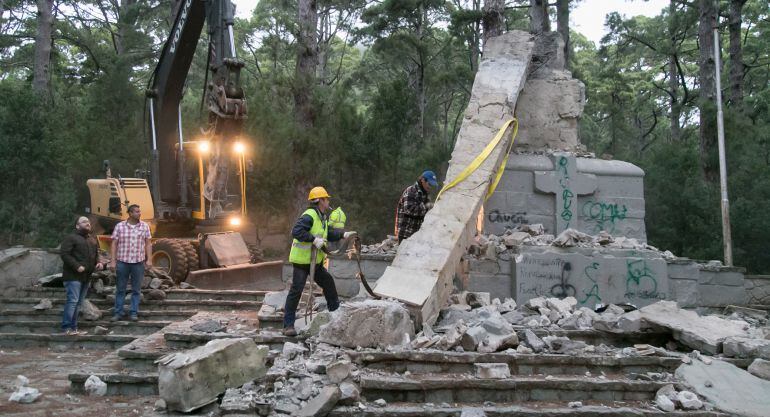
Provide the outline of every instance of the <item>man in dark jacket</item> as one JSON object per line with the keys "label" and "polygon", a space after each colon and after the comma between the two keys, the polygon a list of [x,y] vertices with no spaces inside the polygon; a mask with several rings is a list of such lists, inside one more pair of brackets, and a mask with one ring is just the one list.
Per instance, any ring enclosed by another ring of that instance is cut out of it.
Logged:
{"label": "man in dark jacket", "polygon": [[438,183],[436,179],[436,175],[431,171],[425,170],[415,183],[404,190],[397,204],[395,233],[399,242],[403,241],[418,231],[422,224],[427,211],[431,209],[433,205],[430,201],[428,194],[432,187],[437,187]]}
{"label": "man in dark jacket", "polygon": [[102,270],[105,266],[98,262],[98,249],[95,240],[90,236],[91,226],[88,218],[80,217],[76,224],[76,230],[64,238],[61,245],[61,257],[63,261],[63,269],[62,276],[66,292],[66,299],[62,319],[62,330],[68,335],[80,335],[88,333],[77,329],[77,319],[81,303],[85,300],[91,281],[91,274],[96,270]]}

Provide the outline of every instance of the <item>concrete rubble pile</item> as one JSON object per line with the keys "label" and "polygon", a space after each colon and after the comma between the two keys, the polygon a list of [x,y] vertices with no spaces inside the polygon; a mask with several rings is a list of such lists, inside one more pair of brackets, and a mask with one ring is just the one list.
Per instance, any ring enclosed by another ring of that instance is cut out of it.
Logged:
{"label": "concrete rubble pile", "polygon": [[624,249],[647,250],[657,252],[665,259],[676,259],[675,255],[669,251],[661,251],[652,246],[633,238],[613,236],[606,232],[602,231],[595,235],[591,235],[572,229],[568,229],[556,236],[546,233],[543,224],[523,224],[512,229],[508,229],[501,235],[491,234],[487,235],[481,234],[477,235],[467,253],[473,257],[489,259],[509,259],[511,254],[516,252],[517,248],[523,246],[557,247],[564,248],[568,247]]}
{"label": "concrete rubble pile", "polygon": [[399,243],[396,237],[389,234],[386,239],[381,242],[377,244],[367,245],[362,245],[361,250],[361,254],[376,254],[395,255],[398,249]]}

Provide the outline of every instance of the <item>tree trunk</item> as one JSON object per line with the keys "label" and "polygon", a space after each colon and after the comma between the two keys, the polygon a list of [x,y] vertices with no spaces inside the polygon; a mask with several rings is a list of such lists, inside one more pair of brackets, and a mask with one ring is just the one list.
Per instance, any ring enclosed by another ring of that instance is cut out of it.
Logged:
{"label": "tree trunk", "polygon": [[122,56],[125,54],[128,41],[129,35],[136,22],[137,14],[134,8],[137,0],[121,0],[117,25],[117,34],[115,42],[116,51],[118,56]]}
{"label": "tree trunk", "polygon": [[713,0],[699,0],[699,27],[698,31],[699,51],[699,83],[700,87],[699,106],[700,119],[699,138],[699,149],[702,174],[705,180],[713,182],[718,179],[718,168],[714,151],[717,143],[717,130],[715,104],[714,100],[716,95],[715,78],[714,43],[713,30],[717,22],[717,10]]}
{"label": "tree trunk", "polygon": [[484,0],[483,10],[482,14],[483,42],[485,44],[487,40],[492,37],[501,35],[505,29],[505,18],[504,16],[505,0]]}
{"label": "tree trunk", "polygon": [[34,91],[46,97],[50,97],[50,65],[52,45],[52,36],[54,19],[53,14],[53,0],[36,0],[37,8],[37,26],[35,40],[35,44],[33,70],[33,87]]}
{"label": "tree trunk", "polygon": [[741,109],[743,102],[743,82],[745,67],[743,60],[741,36],[742,10],[747,0],[730,0],[729,23],[729,38],[730,70],[729,78],[730,80],[730,101],[733,106]]}
{"label": "tree trunk", "polygon": [[530,0],[530,6],[529,10],[530,18],[530,31],[535,34],[550,32],[550,21],[548,11],[548,0]]}
{"label": "tree trunk", "polygon": [[679,100],[679,76],[677,64],[676,43],[676,32],[675,21],[677,0],[670,0],[669,9],[669,21],[668,25],[670,41],[670,53],[668,67],[668,79],[670,99],[670,129],[672,142],[678,142],[681,138],[681,127],[680,123],[681,113],[681,106]]}
{"label": "tree trunk", "polygon": [[557,30],[564,41],[564,56],[566,69],[570,69],[570,52],[571,48],[570,41],[569,16],[569,12],[570,0],[557,0]]}
{"label": "tree trunk", "polygon": [[297,39],[297,54],[295,74],[294,100],[295,110],[295,120],[302,128],[310,128],[314,127],[315,115],[312,104],[314,82],[318,58],[317,39],[317,25],[318,21],[316,0],[298,0],[298,21],[299,31]]}

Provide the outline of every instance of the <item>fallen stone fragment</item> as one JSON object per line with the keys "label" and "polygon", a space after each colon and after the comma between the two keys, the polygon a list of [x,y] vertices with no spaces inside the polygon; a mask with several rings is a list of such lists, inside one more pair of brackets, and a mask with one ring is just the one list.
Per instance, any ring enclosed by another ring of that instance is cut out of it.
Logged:
{"label": "fallen stone fragment", "polygon": [[152,278],[152,279],[149,284],[149,288],[154,289],[160,289],[161,285],[162,287],[163,282],[161,279],[156,277],[157,278]]}
{"label": "fallen stone fragment", "polygon": [[461,339],[461,344],[462,348],[466,351],[475,351],[477,347],[485,340],[489,337],[487,331],[481,326],[475,326],[468,329],[463,335]]}
{"label": "fallen stone fragment", "polygon": [[97,294],[102,296],[105,292],[105,287],[103,282],[102,279],[99,279],[95,280],[92,287],[96,293]]}
{"label": "fallen stone fragment", "polygon": [[490,299],[490,294],[487,292],[467,292],[467,304],[472,308],[478,308],[490,305],[491,304]]}
{"label": "fallen stone fragment", "polygon": [[22,375],[17,375],[17,377],[13,385],[17,388],[24,387],[28,385],[29,384],[29,380],[26,376]]}
{"label": "fallen stone fragment", "polygon": [[33,309],[38,310],[45,310],[50,309],[53,307],[52,302],[51,300],[47,298],[42,298],[39,303],[34,306],[33,305]]}
{"label": "fallen stone fragment", "polygon": [[22,403],[31,403],[37,400],[42,394],[37,389],[29,387],[24,386],[19,388],[10,395],[9,401],[13,402]]}
{"label": "fallen stone fragment", "polygon": [[640,309],[642,320],[655,325],[669,329],[676,340],[691,348],[713,355],[721,352],[724,340],[732,336],[747,337],[748,333],[742,324],[734,321],[722,319],[714,316],[700,316],[692,311],[680,309],[674,301],[660,301]]}
{"label": "fallen stone fragment", "polygon": [[309,350],[298,343],[286,342],[283,347],[281,355],[286,359],[291,360],[297,356],[302,355]]}
{"label": "fallen stone fragment", "polygon": [[675,411],[675,405],[673,401],[668,397],[664,395],[657,395],[655,401],[656,407],[665,412],[671,412]]}
{"label": "fallen stone fragment", "polygon": [[378,407],[383,407],[387,406],[387,401],[381,398],[374,401],[374,405]]}
{"label": "fallen stone fragment", "polygon": [[682,391],[677,394],[677,398],[682,407],[682,408],[690,410],[697,410],[703,407],[703,404],[694,393],[687,391]]}
{"label": "fallen stone fragment", "polygon": [[568,405],[569,408],[579,408],[583,407],[583,403],[580,401],[576,401],[572,402],[569,402]]}
{"label": "fallen stone fragment", "polygon": [[256,411],[254,403],[255,401],[255,396],[253,391],[243,390],[239,388],[230,388],[225,391],[220,407],[224,411],[231,413],[252,413]]}
{"label": "fallen stone fragment", "polygon": [[515,300],[511,298],[506,298],[504,301],[497,306],[498,311],[500,314],[504,314],[515,310],[517,306],[517,304]]}
{"label": "fallen stone fragment", "polygon": [[656,393],[656,397],[659,396],[664,396],[671,400],[672,402],[676,400],[677,392],[673,385],[674,384],[667,384],[659,389]]}
{"label": "fallen stone fragment", "polygon": [[593,239],[593,237],[585,233],[576,230],[571,228],[568,228],[561,233],[553,240],[552,245],[559,247],[572,247],[576,246],[581,243],[591,242]]}
{"label": "fallen stone fragment", "polygon": [[585,342],[579,341],[574,341],[566,337],[547,336],[542,339],[546,344],[549,350],[554,353],[572,355],[576,355],[582,353],[586,349],[587,345]]}
{"label": "fallen stone fragment", "polygon": [[543,308],[547,308],[546,302],[546,298],[544,297],[537,297],[531,299],[527,301],[525,305],[529,308],[535,311],[539,311],[539,309]]}
{"label": "fallen stone fragment", "polygon": [[170,354],[158,360],[158,384],[160,397],[165,400],[170,410],[189,412],[212,402],[228,388],[235,388],[265,375],[266,371],[265,361],[269,350],[267,346],[257,346],[251,338],[234,338],[232,339],[215,339],[202,346],[187,351]]}
{"label": "fallen stone fragment", "polygon": [[308,327],[302,331],[305,332],[310,336],[318,336],[323,326],[327,325],[331,320],[331,313],[327,311],[323,311],[315,314]]}
{"label": "fallen stone fragment", "polygon": [[738,415],[748,417],[766,417],[770,406],[770,382],[759,378],[727,362],[715,359],[710,366],[700,361],[694,361],[690,364],[682,364],[675,372],[676,378],[691,389],[691,391],[704,398],[718,409],[732,415]]}
{"label": "fallen stone fragment", "polygon": [[414,338],[414,324],[406,308],[400,303],[382,300],[368,300],[360,302],[346,303],[332,313],[331,321],[320,330],[319,341],[333,345],[352,348],[362,347],[379,348],[404,345]]}
{"label": "fallen stone fragment", "polygon": [[770,340],[764,339],[759,339],[743,337],[727,337],[723,343],[723,349],[724,355],[728,357],[747,358],[754,358],[760,356],[760,351],[764,348],[770,348]]}
{"label": "fallen stone fragment", "polygon": [[57,274],[48,275],[37,279],[38,284],[46,287],[51,286],[56,286],[61,284],[62,280],[62,273],[55,273]]}
{"label": "fallen stone fragment", "polygon": [[195,324],[191,326],[191,330],[208,333],[220,332],[225,330],[226,326],[220,322],[216,320],[208,320]]}
{"label": "fallen stone fragment", "polygon": [[639,332],[644,329],[648,328],[647,324],[642,322],[642,318],[640,310],[636,310],[623,314],[618,318],[616,326],[617,330],[621,333],[634,333]]}
{"label": "fallen stone fragment", "polygon": [[84,387],[87,394],[93,396],[102,396],[106,395],[107,391],[107,384],[98,377],[94,375],[90,375],[85,382]]}
{"label": "fallen stone fragment", "polygon": [[102,311],[91,302],[91,301],[87,299],[82,302],[79,310],[80,314],[85,320],[94,321],[99,320],[102,316]]}
{"label": "fallen stone fragment", "polygon": [[543,351],[546,347],[545,342],[536,335],[532,330],[528,329],[524,329],[521,333],[521,338],[522,342],[532,349],[535,353],[539,353]]}
{"label": "fallen stone fragment", "polygon": [[195,289],[196,287],[186,282],[183,282],[179,284],[179,288],[182,289]]}
{"label": "fallen stone fragment", "polygon": [[343,382],[339,385],[341,396],[339,402],[344,405],[350,405],[354,404],[359,401],[360,397],[360,391],[358,387],[353,383],[349,382]]}
{"label": "fallen stone fragment", "polygon": [[271,292],[266,293],[262,301],[263,305],[271,306],[281,310],[284,308],[288,294],[288,289],[283,291]]}
{"label": "fallen stone fragment", "polygon": [[509,248],[521,245],[530,240],[530,234],[526,232],[514,232],[511,234],[503,237],[503,242],[505,246]]}
{"label": "fallen stone fragment", "polygon": [[477,378],[490,379],[503,379],[508,378],[511,376],[509,367],[507,363],[478,363],[474,364],[475,374]]}
{"label": "fallen stone fragment", "polygon": [[149,300],[165,300],[167,297],[166,293],[162,290],[158,289],[149,289],[146,293],[146,298]]}
{"label": "fallen stone fragment", "polygon": [[770,361],[763,359],[758,358],[753,361],[748,368],[748,372],[762,379],[770,381]]}
{"label": "fallen stone fragment", "polygon": [[161,411],[166,410],[166,404],[165,400],[161,399],[158,399],[154,404],[154,410],[157,411]]}
{"label": "fallen stone fragment", "polygon": [[487,417],[487,415],[483,409],[479,408],[467,407],[462,407],[460,417]]}
{"label": "fallen stone fragment", "polygon": [[108,333],[109,331],[109,329],[102,326],[96,326],[94,329],[93,334],[96,335],[104,335]]}
{"label": "fallen stone fragment", "polygon": [[326,373],[330,380],[333,384],[337,384],[343,381],[349,377],[354,368],[353,364],[347,360],[340,360],[331,363],[326,366]]}
{"label": "fallen stone fragment", "polygon": [[546,307],[550,309],[558,312],[562,317],[566,317],[567,315],[571,313],[577,304],[577,300],[573,297],[570,296],[563,299],[555,298],[550,298],[546,299]]}

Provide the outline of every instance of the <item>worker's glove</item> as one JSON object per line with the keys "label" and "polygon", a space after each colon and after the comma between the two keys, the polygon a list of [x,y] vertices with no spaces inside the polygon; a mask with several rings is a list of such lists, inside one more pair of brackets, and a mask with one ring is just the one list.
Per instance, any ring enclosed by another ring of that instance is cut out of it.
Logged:
{"label": "worker's glove", "polygon": [[429,210],[433,208],[434,204],[435,203],[430,202],[426,202],[428,203],[425,203],[425,206],[427,210]]}
{"label": "worker's glove", "polygon": [[324,239],[320,237],[316,237],[313,242],[313,244],[316,248],[320,249],[324,246],[326,242],[325,239]]}
{"label": "worker's glove", "polygon": [[348,231],[343,234],[343,239],[348,239],[348,238],[357,234],[357,232],[353,231]]}

